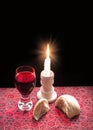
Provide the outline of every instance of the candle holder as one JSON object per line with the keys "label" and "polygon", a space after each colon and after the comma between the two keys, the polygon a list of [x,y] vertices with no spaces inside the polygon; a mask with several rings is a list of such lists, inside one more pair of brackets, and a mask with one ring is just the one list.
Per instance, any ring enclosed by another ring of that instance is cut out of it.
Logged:
{"label": "candle holder", "polygon": [[45,98],[47,99],[49,103],[53,102],[53,100],[54,102],[57,97],[57,94],[54,89],[53,85],[54,81],[54,72],[50,70],[50,75],[46,76],[45,73],[44,69],[41,73],[40,78],[42,79],[40,81],[41,85],[40,89],[37,93],[37,97],[38,99]]}

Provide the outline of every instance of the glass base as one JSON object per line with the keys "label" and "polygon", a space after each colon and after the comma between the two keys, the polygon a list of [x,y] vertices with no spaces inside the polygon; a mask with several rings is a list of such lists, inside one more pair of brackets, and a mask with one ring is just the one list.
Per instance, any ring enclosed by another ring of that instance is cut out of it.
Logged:
{"label": "glass base", "polygon": [[18,104],[18,108],[22,111],[30,111],[31,110],[33,105],[32,101],[31,101],[27,103],[26,103],[19,101]]}
{"label": "glass base", "polygon": [[33,105],[32,101],[28,100],[29,98],[24,99],[26,98],[21,98],[21,100],[19,100],[18,104],[18,108],[22,111],[30,111],[32,109]]}

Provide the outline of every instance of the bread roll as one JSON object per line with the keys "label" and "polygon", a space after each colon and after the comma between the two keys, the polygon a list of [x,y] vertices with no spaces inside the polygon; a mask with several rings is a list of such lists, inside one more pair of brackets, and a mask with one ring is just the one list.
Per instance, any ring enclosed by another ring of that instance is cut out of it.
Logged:
{"label": "bread roll", "polygon": [[75,97],[72,96],[67,94],[65,94],[60,96],[59,96],[56,101],[55,104],[55,106],[59,108],[61,110],[66,114],[68,118],[71,118],[75,116],[80,114],[80,106],[78,102]]}
{"label": "bread roll", "polygon": [[43,98],[41,99],[35,104],[33,112],[33,116],[35,120],[39,120],[42,116],[48,112],[50,108],[49,105],[48,101],[46,100],[48,99]]}

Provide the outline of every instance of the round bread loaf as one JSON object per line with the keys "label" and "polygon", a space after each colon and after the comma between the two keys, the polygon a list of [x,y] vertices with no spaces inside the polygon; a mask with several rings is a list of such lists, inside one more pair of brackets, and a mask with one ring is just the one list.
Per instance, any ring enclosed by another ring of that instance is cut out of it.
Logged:
{"label": "round bread loaf", "polygon": [[49,104],[47,100],[48,99],[42,98],[39,100],[38,101],[35,105],[33,111],[33,116],[35,120],[38,120],[45,114],[50,110]]}
{"label": "round bread loaf", "polygon": [[80,106],[78,102],[75,97],[67,94],[66,94],[59,96],[56,101],[55,104],[55,106],[59,108],[61,110],[66,114],[68,118],[71,118],[75,116],[80,114]]}

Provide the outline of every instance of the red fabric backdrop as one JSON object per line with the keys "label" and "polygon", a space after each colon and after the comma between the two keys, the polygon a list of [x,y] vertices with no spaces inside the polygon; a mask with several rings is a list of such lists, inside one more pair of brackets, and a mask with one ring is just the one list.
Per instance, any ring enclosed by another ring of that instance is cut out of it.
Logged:
{"label": "red fabric backdrop", "polygon": [[[80,105],[81,109],[80,115],[79,116],[72,119],[68,119],[64,113],[57,108],[55,106],[55,102],[51,103],[50,106],[50,111],[45,115],[38,121],[34,120],[33,115],[33,107],[32,110],[29,112],[22,112],[18,109],[17,105],[20,95],[16,89],[14,88],[0,88],[0,130],[93,130],[93,87],[86,87],[82,86],[76,87],[71,87],[67,86],[69,87],[55,87],[55,91],[57,92],[57,96],[59,96],[63,94],[69,94],[75,97],[78,101]],[[39,89],[40,88],[36,87],[31,94],[31,96],[34,106],[37,101],[38,101],[37,96],[37,92]]]}

